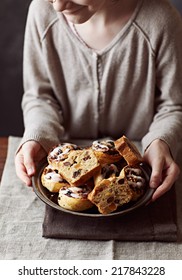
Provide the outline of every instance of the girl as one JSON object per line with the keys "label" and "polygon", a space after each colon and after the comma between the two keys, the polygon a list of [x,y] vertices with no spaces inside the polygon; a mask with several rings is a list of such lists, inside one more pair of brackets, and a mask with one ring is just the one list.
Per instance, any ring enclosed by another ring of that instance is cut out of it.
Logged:
{"label": "girl", "polygon": [[31,176],[36,172],[36,163],[42,159],[53,145],[68,139],[95,139],[108,136],[109,137],[118,138],[124,134],[130,139],[142,142],[145,161],[151,165],[152,169],[150,187],[156,189],[152,199],[155,200],[171,188],[179,174],[179,168],[174,160],[177,150],[177,143],[181,140],[182,132],[182,80],[180,76],[182,72],[182,56],[181,52],[182,38],[182,22],[180,16],[167,0],[70,0],[54,0],[51,4],[44,0],[34,0],[31,4],[28,16],[25,35],[24,56],[24,85],[25,91],[22,103],[25,125],[25,132],[20,146],[16,155],[15,162],[17,174],[26,185],[31,185]]}

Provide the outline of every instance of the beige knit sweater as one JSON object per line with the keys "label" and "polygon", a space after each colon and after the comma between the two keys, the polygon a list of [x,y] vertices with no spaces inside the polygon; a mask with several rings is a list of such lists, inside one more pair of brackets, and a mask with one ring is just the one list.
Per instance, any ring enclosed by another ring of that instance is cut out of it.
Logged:
{"label": "beige knit sweater", "polygon": [[30,6],[25,34],[24,57],[24,87],[25,91],[22,103],[25,125],[25,131],[22,142],[32,139],[40,142],[47,151],[53,145],[68,138],[93,139],[106,136],[116,138],[124,134],[133,140],[142,140],[144,150],[154,139],[159,138],[167,142],[174,156],[177,145],[182,135],[182,21],[180,16],[167,0],[140,0],[138,5],[131,19],[106,48],[97,53],[80,41],[71,29],[62,15],[56,13],[48,1],[42,0],[34,0]]}

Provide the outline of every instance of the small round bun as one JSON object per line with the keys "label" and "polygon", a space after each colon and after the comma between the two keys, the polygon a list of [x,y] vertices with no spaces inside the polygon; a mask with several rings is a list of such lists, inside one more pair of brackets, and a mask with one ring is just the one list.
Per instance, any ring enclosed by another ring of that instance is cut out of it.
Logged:
{"label": "small round bun", "polygon": [[123,172],[125,180],[129,186],[132,192],[132,201],[136,201],[144,194],[147,182],[144,174],[142,170],[139,165],[138,165],[131,167],[132,166],[128,166],[124,167],[122,172],[121,173]]}
{"label": "small round bun", "polygon": [[70,143],[61,143],[56,146],[53,147],[50,151],[47,158],[48,162],[53,168],[57,169],[59,161],[65,160],[68,156],[68,155],[71,150],[75,150],[80,149],[78,146]]}
{"label": "small round bun", "polygon": [[92,189],[90,186],[86,185],[79,187],[72,186],[68,187],[66,186],[60,189],[59,192],[58,199],[58,203],[61,207],[66,209],[69,210],[79,212],[86,210],[94,206],[93,205],[88,199],[88,195]]}
{"label": "small round bun", "polygon": [[53,168],[49,165],[46,167],[45,167],[41,176],[41,181],[43,186],[47,188],[50,192],[55,192],[53,193],[59,192],[60,188],[62,188],[64,186],[69,186],[69,185],[57,171],[58,170],[51,169]]}
{"label": "small round bun", "polygon": [[91,147],[92,147],[93,150],[98,159],[101,164],[106,164],[113,163],[119,161],[122,157],[117,150],[116,151],[115,145],[113,140],[103,140],[101,141],[97,140],[93,142]]}

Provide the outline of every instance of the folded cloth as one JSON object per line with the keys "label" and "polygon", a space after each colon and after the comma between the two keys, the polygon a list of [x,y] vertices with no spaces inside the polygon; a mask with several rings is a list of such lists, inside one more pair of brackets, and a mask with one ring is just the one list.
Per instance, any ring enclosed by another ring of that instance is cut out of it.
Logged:
{"label": "folded cloth", "polygon": [[177,241],[176,211],[176,201],[175,190],[173,187],[171,190],[155,202],[143,207],[139,208],[135,212],[129,213],[123,216],[97,217],[99,218],[75,215],[60,211],[51,207],[46,205],[43,226],[43,237],[49,238],[72,239],[97,240],[109,240],[132,241]]}

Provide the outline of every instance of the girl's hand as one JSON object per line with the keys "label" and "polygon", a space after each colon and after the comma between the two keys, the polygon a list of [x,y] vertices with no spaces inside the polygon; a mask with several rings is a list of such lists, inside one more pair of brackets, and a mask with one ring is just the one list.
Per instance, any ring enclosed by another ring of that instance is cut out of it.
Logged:
{"label": "girl's hand", "polygon": [[171,188],[179,176],[180,170],[178,166],[174,161],[172,157],[168,146],[164,141],[157,139],[156,141],[155,139],[147,149],[144,155],[144,159],[152,168],[152,172],[150,180],[150,187],[156,189],[151,200],[154,201],[161,196]]}
{"label": "girl's hand", "polygon": [[36,170],[36,163],[40,162],[46,155],[46,152],[38,142],[30,140],[25,143],[24,143],[18,153],[16,154],[15,159],[15,166],[17,175],[27,186],[31,186],[32,184],[31,177],[35,174]]}

